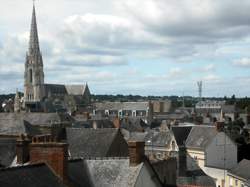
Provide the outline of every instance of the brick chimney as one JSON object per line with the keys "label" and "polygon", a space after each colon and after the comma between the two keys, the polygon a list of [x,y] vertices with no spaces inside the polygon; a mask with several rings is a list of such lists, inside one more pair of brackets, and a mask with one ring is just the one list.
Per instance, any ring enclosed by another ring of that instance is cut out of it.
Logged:
{"label": "brick chimney", "polygon": [[23,134],[21,134],[19,138],[16,141],[16,150],[17,160],[17,164],[23,164],[29,161],[29,145],[31,141],[28,137]]}
{"label": "brick chimney", "polygon": [[145,142],[143,141],[131,141],[133,140],[129,141],[128,142],[129,156],[130,166],[135,166],[141,163],[142,162],[143,162],[145,154],[144,145],[145,147]]}
{"label": "brick chimney", "polygon": [[121,122],[119,118],[117,117],[116,116],[113,120],[114,127],[116,128],[120,128],[121,124]]}
{"label": "brick chimney", "polygon": [[67,170],[68,154],[67,152],[68,148],[68,144],[60,142],[55,142],[57,141],[53,140],[51,135],[40,135],[42,136],[37,136],[32,138],[32,142],[30,145],[30,164],[43,162],[47,164],[48,164],[61,179],[65,182],[67,182]]}

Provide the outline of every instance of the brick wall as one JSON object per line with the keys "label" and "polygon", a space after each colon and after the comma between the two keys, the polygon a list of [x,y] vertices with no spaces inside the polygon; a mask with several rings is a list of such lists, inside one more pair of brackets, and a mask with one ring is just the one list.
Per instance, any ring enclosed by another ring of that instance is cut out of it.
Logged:
{"label": "brick wall", "polygon": [[134,141],[129,141],[128,143],[129,151],[129,155],[130,165],[137,165],[141,163],[143,161],[145,153],[144,148],[145,144],[144,142]]}
{"label": "brick wall", "polygon": [[33,140],[29,147],[30,151],[29,152],[30,159],[30,163],[37,163],[44,162],[48,164],[53,170],[63,181],[67,181],[67,168],[68,154],[67,152],[68,148],[68,144],[64,143],[49,141],[38,141],[38,142]]}

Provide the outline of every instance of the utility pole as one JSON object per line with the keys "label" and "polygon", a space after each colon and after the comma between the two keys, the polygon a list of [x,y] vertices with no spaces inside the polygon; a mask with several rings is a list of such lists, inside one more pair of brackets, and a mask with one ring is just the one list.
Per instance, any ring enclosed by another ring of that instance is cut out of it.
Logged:
{"label": "utility pole", "polygon": [[202,81],[199,81],[197,82],[198,90],[199,101],[202,101]]}

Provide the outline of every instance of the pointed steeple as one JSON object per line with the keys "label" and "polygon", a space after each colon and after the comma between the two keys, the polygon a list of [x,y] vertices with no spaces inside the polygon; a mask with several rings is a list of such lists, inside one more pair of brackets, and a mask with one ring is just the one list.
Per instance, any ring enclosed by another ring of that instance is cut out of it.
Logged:
{"label": "pointed steeple", "polygon": [[35,5],[33,4],[32,20],[31,23],[30,37],[29,46],[29,55],[34,55],[39,53],[40,52],[39,45],[39,41],[37,27],[36,16],[35,9]]}

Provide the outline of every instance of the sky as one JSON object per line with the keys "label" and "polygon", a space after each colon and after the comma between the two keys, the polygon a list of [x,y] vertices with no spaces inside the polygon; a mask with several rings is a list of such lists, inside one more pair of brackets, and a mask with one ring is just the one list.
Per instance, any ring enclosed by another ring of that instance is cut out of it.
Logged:
{"label": "sky", "polygon": [[[203,81],[203,96],[230,96],[234,94],[238,97],[250,96],[250,0],[236,1],[232,0],[136,0],[38,0],[35,3],[40,45],[43,57],[45,78],[45,83],[78,84],[88,83],[90,89],[93,94],[122,94],[157,95],[161,96],[168,95],[183,95],[198,96],[197,81]],[[14,93],[16,89],[23,91],[23,84],[25,55],[27,51],[32,9],[33,4],[31,0],[0,0],[0,94]]]}

